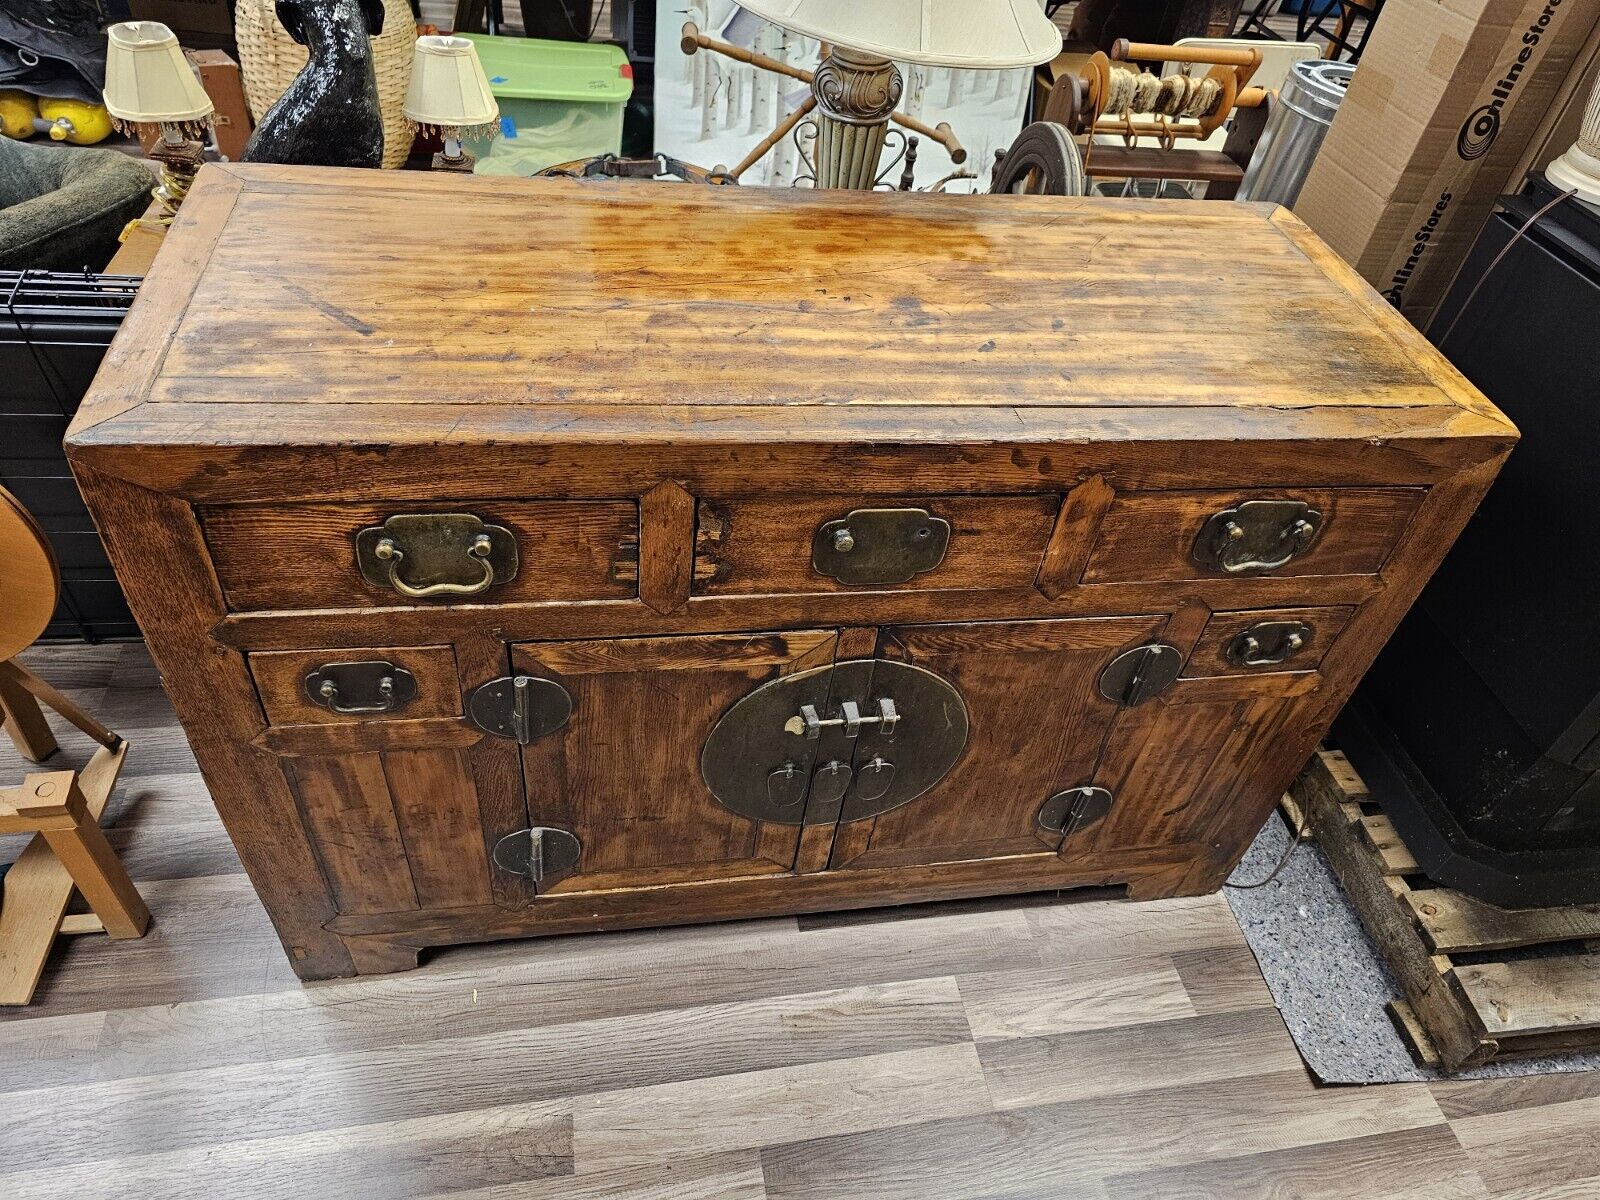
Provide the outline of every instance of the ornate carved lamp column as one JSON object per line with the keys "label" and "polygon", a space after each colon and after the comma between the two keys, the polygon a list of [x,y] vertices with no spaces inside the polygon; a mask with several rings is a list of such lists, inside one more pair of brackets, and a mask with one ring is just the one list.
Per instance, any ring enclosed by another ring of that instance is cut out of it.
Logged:
{"label": "ornate carved lamp column", "polygon": [[897,107],[904,86],[898,68],[889,60],[836,46],[816,71],[812,87],[817,102],[816,187],[870,189],[876,177],[890,113]]}
{"label": "ornate carved lamp column", "polygon": [[1577,197],[1592,204],[1600,204],[1600,81],[1596,82],[1584,112],[1577,141],[1563,155],[1548,166],[1545,173],[1550,182],[1559,188],[1575,190]]}
{"label": "ornate carved lamp column", "polygon": [[889,118],[901,97],[903,81],[895,61],[963,69],[998,69],[1030,66],[1054,57],[1061,50],[1061,34],[1043,12],[1041,0],[740,0],[741,7],[790,31],[821,40],[832,47],[814,75],[811,87],[816,103],[816,187],[871,189],[877,174]]}

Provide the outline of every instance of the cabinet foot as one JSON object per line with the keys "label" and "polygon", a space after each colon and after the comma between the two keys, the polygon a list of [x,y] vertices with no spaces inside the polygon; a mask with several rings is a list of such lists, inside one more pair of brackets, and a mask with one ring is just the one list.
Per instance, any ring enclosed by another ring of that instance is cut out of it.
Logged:
{"label": "cabinet foot", "polygon": [[345,935],[343,940],[354,966],[356,975],[368,975],[396,973],[416,969],[422,947],[390,938],[370,935]]}

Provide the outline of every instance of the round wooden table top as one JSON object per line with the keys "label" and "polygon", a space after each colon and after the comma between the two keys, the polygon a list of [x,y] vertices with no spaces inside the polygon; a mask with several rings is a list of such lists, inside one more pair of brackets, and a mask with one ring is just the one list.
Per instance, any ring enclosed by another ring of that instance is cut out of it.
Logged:
{"label": "round wooden table top", "polygon": [[8,660],[33,643],[45,629],[55,609],[60,580],[57,563],[46,536],[30,513],[6,489],[0,488],[0,661]]}

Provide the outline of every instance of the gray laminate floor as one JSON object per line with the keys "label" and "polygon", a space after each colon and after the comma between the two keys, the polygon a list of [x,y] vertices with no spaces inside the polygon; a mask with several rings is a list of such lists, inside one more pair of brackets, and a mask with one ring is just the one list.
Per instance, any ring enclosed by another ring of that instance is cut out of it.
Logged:
{"label": "gray laminate floor", "polygon": [[[1052,1197],[1502,1197],[1520,1200],[1600,1197],[1600,1074],[1320,1089],[1307,1076],[1226,903],[1218,896],[1134,906],[1099,893],[489,945],[439,953],[415,973],[302,987],[291,973],[218,822],[142,647],[36,649],[28,665],[90,706],[134,743],[113,806],[113,838],[154,912],[154,929],[139,943],[81,936],[55,956],[32,1008],[0,1011],[0,1198],[535,1197],[539,1200]],[[0,752],[0,782],[17,778],[24,767],[7,746]],[[69,761],[85,755],[84,739],[64,736]],[[19,842],[0,838],[0,862],[15,857]]]}

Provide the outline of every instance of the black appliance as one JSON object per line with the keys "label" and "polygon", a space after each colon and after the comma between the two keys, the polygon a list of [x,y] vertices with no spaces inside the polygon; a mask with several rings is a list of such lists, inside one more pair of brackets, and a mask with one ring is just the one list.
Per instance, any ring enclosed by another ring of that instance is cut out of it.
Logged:
{"label": "black appliance", "polygon": [[1522,438],[1478,512],[1356,693],[1332,732],[1429,877],[1500,906],[1514,908],[1600,901],[1600,474],[1600,375],[1594,367],[1600,321],[1600,211],[1570,198],[1559,201],[1518,237],[1519,229],[1562,194],[1536,173],[1517,195],[1505,196],[1477,240],[1429,332],[1443,353],[1520,427]]}
{"label": "black appliance", "polygon": [[44,638],[94,640],[137,637],[139,633],[69,469],[62,448],[62,438],[141,282],[140,278],[89,274],[0,271],[0,452],[0,482],[34,515],[48,536],[61,566],[62,584],[57,609]]}

